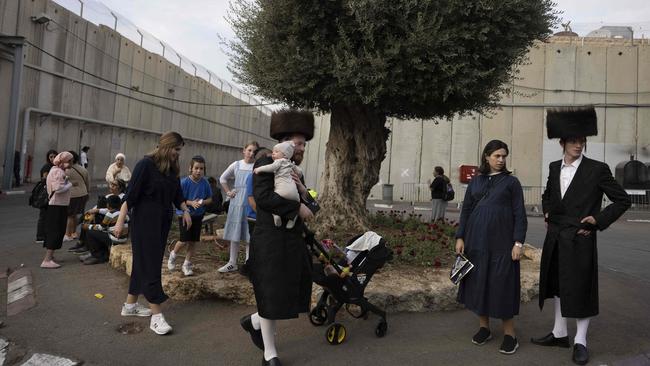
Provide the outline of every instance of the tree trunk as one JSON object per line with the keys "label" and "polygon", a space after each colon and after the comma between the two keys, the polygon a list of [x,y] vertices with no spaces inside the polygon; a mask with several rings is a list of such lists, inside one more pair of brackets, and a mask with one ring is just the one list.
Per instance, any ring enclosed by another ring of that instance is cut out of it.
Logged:
{"label": "tree trunk", "polygon": [[332,108],[330,134],[326,147],[325,162],[325,169],[323,177],[323,189],[319,196],[319,201],[321,208],[316,218],[315,230],[320,233],[325,233],[333,229],[359,233],[368,230],[368,220],[366,208],[366,200],[370,193],[371,189],[378,181],[381,164],[386,154],[386,142],[390,131],[385,126],[386,117],[375,113],[368,107],[360,105],[338,105]]}

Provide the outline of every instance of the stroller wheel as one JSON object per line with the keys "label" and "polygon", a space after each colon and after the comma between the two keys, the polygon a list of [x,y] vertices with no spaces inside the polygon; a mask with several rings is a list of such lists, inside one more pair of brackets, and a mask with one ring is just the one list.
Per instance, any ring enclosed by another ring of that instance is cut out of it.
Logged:
{"label": "stroller wheel", "polygon": [[315,307],[315,308],[311,310],[309,318],[310,322],[315,326],[320,326],[324,324],[327,320],[327,309],[324,307]]}
{"label": "stroller wheel", "polygon": [[383,320],[379,322],[375,330],[375,333],[377,337],[384,337],[387,331],[388,326],[386,321],[383,321]]}
{"label": "stroller wheel", "polygon": [[338,323],[334,323],[329,326],[325,332],[327,342],[332,345],[337,345],[343,343],[346,338],[347,332],[346,334],[346,329],[342,324]]}

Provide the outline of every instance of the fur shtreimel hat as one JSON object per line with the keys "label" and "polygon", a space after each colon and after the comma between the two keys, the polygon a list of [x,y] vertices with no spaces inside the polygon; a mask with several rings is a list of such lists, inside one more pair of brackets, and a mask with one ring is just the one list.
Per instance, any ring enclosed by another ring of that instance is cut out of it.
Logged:
{"label": "fur shtreimel hat", "polygon": [[271,117],[270,130],[270,136],[276,140],[280,140],[287,135],[296,134],[300,134],[304,135],[306,140],[308,141],[312,139],[314,134],[314,118],[312,113],[308,111],[304,111],[289,109],[285,109],[273,113]]}
{"label": "fur shtreimel hat", "polygon": [[596,111],[592,105],[587,107],[571,108],[561,108],[548,110],[546,120],[547,134],[549,139],[558,138],[570,138],[594,136],[598,134],[597,118]]}

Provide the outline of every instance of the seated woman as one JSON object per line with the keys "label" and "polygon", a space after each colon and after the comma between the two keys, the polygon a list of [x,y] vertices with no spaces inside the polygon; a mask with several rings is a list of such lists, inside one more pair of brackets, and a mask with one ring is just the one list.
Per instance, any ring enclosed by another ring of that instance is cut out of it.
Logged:
{"label": "seated woman", "polygon": [[131,171],[125,163],[125,155],[121,153],[117,153],[115,157],[115,162],[110,165],[107,170],[105,179],[108,184],[117,180],[122,180],[128,183],[131,178]]}

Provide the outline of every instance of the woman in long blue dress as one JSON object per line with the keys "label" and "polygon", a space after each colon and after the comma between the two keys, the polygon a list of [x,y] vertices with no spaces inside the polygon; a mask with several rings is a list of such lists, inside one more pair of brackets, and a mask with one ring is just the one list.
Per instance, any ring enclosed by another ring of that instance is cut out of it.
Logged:
{"label": "woman in long blue dress", "polygon": [[[168,235],[174,213],[173,206],[183,211],[183,221],[188,230],[192,223],[188,208],[184,201],[179,179],[179,170],[178,156],[184,144],[181,135],[175,132],[167,132],[161,136],[157,147],[137,163],[127,189],[115,228],[116,235],[120,237],[127,213],[130,218],[130,232],[133,256],[132,270],[127,298],[120,315],[145,317],[151,316],[150,329],[160,335],[169,333],[172,329],[165,319],[161,311],[161,304],[168,298],[162,289],[161,276],[162,262]],[[149,310],[137,302],[138,298],[142,293],[151,306]]]}
{"label": "woman in long blue dress", "polygon": [[479,317],[479,330],[472,339],[473,344],[482,345],[492,338],[489,326],[489,318],[503,319],[504,339],[500,349],[502,354],[514,354],[518,346],[514,326],[514,316],[519,314],[520,292],[520,260],[527,227],[527,221],[521,184],[506,168],[506,158],[509,153],[507,144],[498,140],[492,140],[486,145],[481,158],[480,174],[472,178],[468,186],[462,206],[460,224],[456,233],[456,252],[464,254],[476,266],[460,283],[457,300]]}
{"label": "woman in long blue dress", "polygon": [[[255,141],[249,141],[244,147],[242,151],[243,159],[234,162],[224,171],[219,180],[226,194],[230,199],[226,223],[224,229],[224,240],[230,241],[230,251],[229,262],[217,270],[222,273],[235,271],[238,269],[237,262],[240,241],[246,242],[246,260],[248,259],[249,253],[248,243],[250,239],[246,214],[247,201],[246,190],[246,179],[252,173],[254,162],[254,151],[259,148],[259,144]],[[227,182],[234,178],[234,187],[231,188]]]}

